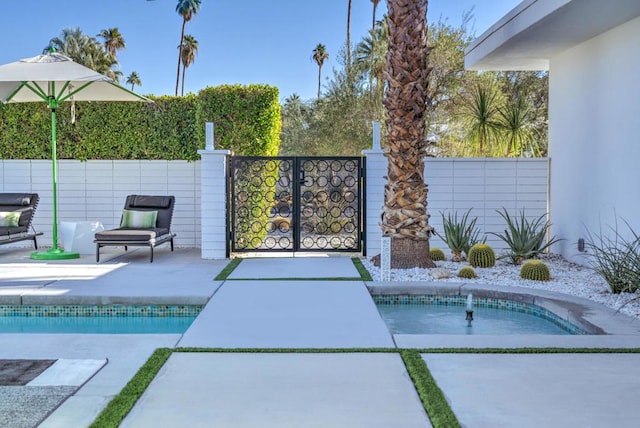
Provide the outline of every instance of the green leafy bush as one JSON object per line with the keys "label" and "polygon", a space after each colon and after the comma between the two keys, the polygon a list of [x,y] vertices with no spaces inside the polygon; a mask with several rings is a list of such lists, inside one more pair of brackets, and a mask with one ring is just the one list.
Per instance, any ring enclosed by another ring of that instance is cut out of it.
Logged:
{"label": "green leafy bush", "polygon": [[470,208],[459,220],[457,211],[454,214],[448,213],[446,218],[444,213],[441,213],[444,232],[444,236],[435,231],[436,235],[445,242],[452,252],[452,261],[459,262],[464,260],[463,252],[468,256],[469,249],[477,243],[486,243],[486,237],[480,240],[480,230],[476,228],[477,217],[474,217],[470,222],[468,218],[471,211]]}
{"label": "green leafy bush", "polygon": [[521,278],[530,280],[541,281],[546,281],[550,280],[550,272],[548,266],[543,262],[539,260],[529,260],[523,264],[520,270],[520,274]]}
{"label": "green leafy bush", "polygon": [[431,248],[429,251],[430,257],[432,261],[442,261],[446,260],[445,254],[444,253],[441,249],[437,248]]}
{"label": "green leafy bush", "polygon": [[[72,123],[69,103],[63,103],[57,111],[57,155],[58,159],[163,160],[199,160],[197,150],[204,147],[204,123],[213,121],[216,126],[216,146],[233,150],[237,154],[272,156],[278,152],[280,125],[280,108],[277,88],[264,85],[235,86],[204,88],[199,94],[181,97],[165,96],[160,97],[148,96],[154,103],[122,102],[76,102],[76,121]],[[0,159],[51,159],[51,119],[50,112],[45,103],[17,103],[0,106]]]}
{"label": "green leafy bush", "polygon": [[472,279],[477,277],[477,276],[472,266],[463,266],[459,271],[457,275],[458,277],[468,279]]}
{"label": "green leafy bush", "polygon": [[501,215],[507,224],[507,229],[502,233],[489,232],[505,242],[508,246],[510,251],[507,255],[514,264],[521,264],[524,260],[536,257],[543,252],[549,247],[560,240],[554,236],[550,240],[546,241],[546,237],[550,226],[550,221],[545,221],[546,213],[536,219],[530,221],[525,215],[524,209],[522,209],[518,218],[512,218],[504,207],[502,211],[498,210],[496,212]]}
{"label": "green leafy bush", "polygon": [[601,233],[594,235],[588,231],[585,247],[591,269],[605,280],[613,293],[619,293],[626,292],[633,293],[640,289],[640,235],[632,229],[628,223],[623,220],[629,230],[629,239],[619,232],[616,219],[615,227],[610,227],[612,238]]}
{"label": "green leafy bush", "polygon": [[494,267],[496,259],[494,250],[490,246],[486,244],[476,244],[471,247],[468,254],[469,262],[473,267],[478,267],[483,268]]}

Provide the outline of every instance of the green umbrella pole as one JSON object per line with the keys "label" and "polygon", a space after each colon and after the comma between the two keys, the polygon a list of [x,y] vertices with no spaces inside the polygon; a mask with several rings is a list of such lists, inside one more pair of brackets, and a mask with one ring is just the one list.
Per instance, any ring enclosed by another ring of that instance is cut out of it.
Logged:
{"label": "green umbrella pole", "polygon": [[52,136],[51,140],[52,150],[52,172],[53,194],[53,245],[50,250],[43,252],[35,252],[31,254],[31,259],[40,260],[55,260],[74,259],[80,257],[79,253],[73,252],[66,252],[58,247],[57,210],[57,165],[56,142],[56,116],[57,100],[51,98],[48,100],[52,113],[51,112],[52,124]]}

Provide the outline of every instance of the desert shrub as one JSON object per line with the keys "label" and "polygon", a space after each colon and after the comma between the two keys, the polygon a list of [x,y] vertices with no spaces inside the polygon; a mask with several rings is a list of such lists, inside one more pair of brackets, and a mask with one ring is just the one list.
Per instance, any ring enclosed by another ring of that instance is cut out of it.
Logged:
{"label": "desert shrub", "polygon": [[617,220],[614,227],[610,227],[611,237],[605,235],[601,232],[595,235],[588,231],[585,247],[591,269],[605,280],[613,293],[619,293],[626,292],[633,293],[640,289],[640,235],[632,229],[628,223],[623,220],[630,233],[628,238],[619,232]]}
{"label": "desert shrub", "polygon": [[444,213],[441,212],[444,236],[436,231],[436,235],[445,242],[452,252],[452,261],[457,262],[464,260],[462,253],[468,256],[469,249],[477,243],[485,243],[486,237],[480,240],[480,231],[476,226],[477,216],[469,221],[469,215],[472,209],[469,209],[459,220],[457,211],[454,214],[448,213],[446,218]]}
{"label": "desert shrub", "polygon": [[521,268],[520,273],[521,278],[531,280],[542,281],[546,281],[550,280],[550,272],[548,266],[543,262],[539,260],[529,260],[523,264]]}
{"label": "desert shrub", "polygon": [[485,268],[494,266],[496,259],[494,250],[490,246],[486,244],[476,244],[470,248],[468,255],[469,262],[471,266],[476,267]]}
{"label": "desert shrub", "polygon": [[560,240],[554,236],[546,242],[547,233],[550,226],[550,221],[545,221],[546,213],[534,220],[529,220],[522,209],[518,218],[512,218],[505,208],[497,211],[507,223],[507,229],[502,233],[489,232],[505,242],[509,248],[509,252],[506,256],[515,264],[521,264],[524,260],[536,257],[553,244]]}
{"label": "desert shrub", "polygon": [[446,260],[445,254],[444,253],[441,249],[437,248],[431,248],[429,252],[431,260],[434,261],[442,261]]}

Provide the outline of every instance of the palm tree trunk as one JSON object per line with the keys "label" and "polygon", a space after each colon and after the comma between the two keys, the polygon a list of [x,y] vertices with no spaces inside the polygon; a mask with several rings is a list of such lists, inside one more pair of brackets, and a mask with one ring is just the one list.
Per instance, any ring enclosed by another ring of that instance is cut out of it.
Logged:
{"label": "palm tree trunk", "polygon": [[351,58],[350,51],[351,47],[350,42],[350,22],[351,18],[352,0],[349,0],[348,3],[347,29],[346,51],[347,63],[347,71],[349,71],[351,64]]}
{"label": "palm tree trunk", "polygon": [[182,75],[181,92],[181,96],[184,96],[184,86],[186,70],[186,66],[187,65],[183,64]]}
{"label": "palm tree trunk", "polygon": [[319,65],[318,76],[318,84],[317,95],[317,99],[321,98],[320,97],[321,83],[321,65]]}
{"label": "palm tree trunk", "polygon": [[388,160],[387,183],[385,187],[382,227],[383,235],[391,237],[391,267],[396,268],[435,267],[429,256],[429,238],[434,229],[428,224],[427,197],[428,190],[424,180],[424,157],[426,153],[425,122],[428,78],[430,70],[428,66],[427,27],[426,15],[427,9],[427,0],[388,0],[388,22],[389,28],[386,75],[388,83],[383,102],[386,110],[387,150],[385,154]]}
{"label": "palm tree trunk", "polygon": [[186,23],[186,19],[183,18],[183,22],[181,32],[181,37],[179,47],[178,63],[177,70],[177,74],[175,92],[175,96],[179,95],[178,94],[178,90],[180,79],[180,67],[182,55],[182,48]]}

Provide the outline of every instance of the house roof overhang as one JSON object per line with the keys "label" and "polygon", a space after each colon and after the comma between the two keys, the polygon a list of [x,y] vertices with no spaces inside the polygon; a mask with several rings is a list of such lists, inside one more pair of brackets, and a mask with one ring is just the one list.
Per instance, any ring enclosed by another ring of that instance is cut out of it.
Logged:
{"label": "house roof overhang", "polygon": [[469,45],[465,52],[465,68],[471,70],[548,70],[550,59],[559,53],[637,17],[640,16],[640,0],[524,0]]}

